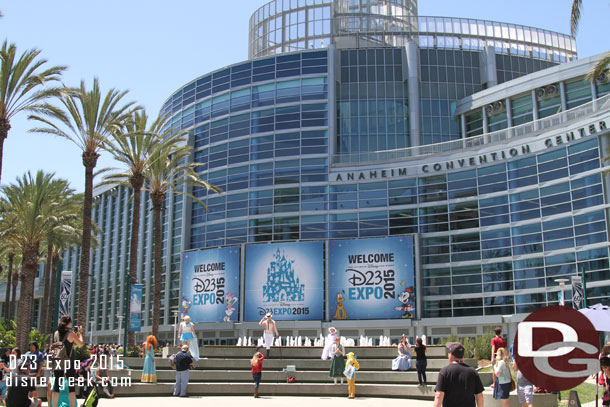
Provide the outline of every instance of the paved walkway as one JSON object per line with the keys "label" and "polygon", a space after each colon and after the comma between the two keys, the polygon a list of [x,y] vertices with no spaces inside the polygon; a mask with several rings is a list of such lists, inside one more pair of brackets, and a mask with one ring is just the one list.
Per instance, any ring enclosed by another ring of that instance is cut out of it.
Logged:
{"label": "paved walkway", "polygon": [[378,398],[358,398],[351,400],[347,398],[317,397],[268,397],[262,396],[258,400],[251,397],[232,397],[228,396],[218,397],[207,397],[193,396],[187,398],[165,397],[118,397],[114,399],[101,399],[98,405],[100,407],[134,407],[138,406],[153,407],[164,407],[178,404],[182,407],[220,406],[224,405],[246,407],[250,406],[279,407],[312,407],[333,407],[354,406],[405,407],[405,402],[410,407],[432,407],[433,401]]}

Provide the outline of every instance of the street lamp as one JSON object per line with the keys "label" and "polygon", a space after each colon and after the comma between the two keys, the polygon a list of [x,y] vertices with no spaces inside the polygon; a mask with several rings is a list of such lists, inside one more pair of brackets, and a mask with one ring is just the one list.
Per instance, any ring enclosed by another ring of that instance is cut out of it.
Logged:
{"label": "street lamp", "polygon": [[557,283],[559,283],[561,292],[561,297],[559,303],[561,306],[565,305],[565,284],[570,281],[569,279],[561,278],[559,279],[558,279],[553,280]]}
{"label": "street lamp", "polygon": [[179,312],[180,311],[176,310],[174,312],[173,310],[174,318],[174,346],[176,346],[177,340],[176,338],[177,334],[177,317]]}
{"label": "street lamp", "polygon": [[117,317],[119,320],[118,338],[118,343],[120,346],[121,342],[122,323],[124,316],[122,315],[117,315]]}

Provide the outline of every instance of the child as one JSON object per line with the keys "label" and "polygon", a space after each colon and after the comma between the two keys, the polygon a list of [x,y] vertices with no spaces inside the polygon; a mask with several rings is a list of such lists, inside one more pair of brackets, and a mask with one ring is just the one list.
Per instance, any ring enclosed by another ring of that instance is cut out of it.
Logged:
{"label": "child", "polygon": [[355,385],[356,375],[355,377],[356,372],[360,367],[360,366],[353,352],[347,353],[347,359],[345,365],[347,370],[350,368],[354,368],[350,378],[348,374],[346,375],[348,383],[348,392],[349,390],[348,399],[355,399]]}
{"label": "child", "polygon": [[259,398],[259,387],[262,376],[262,362],[265,358],[264,355],[257,351],[253,356],[250,362],[252,367],[251,371],[252,373],[254,384],[254,398]]}

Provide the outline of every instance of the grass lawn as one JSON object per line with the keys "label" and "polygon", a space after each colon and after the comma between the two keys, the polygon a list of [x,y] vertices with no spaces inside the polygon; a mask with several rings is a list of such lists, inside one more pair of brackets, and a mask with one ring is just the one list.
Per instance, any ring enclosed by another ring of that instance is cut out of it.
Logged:
{"label": "grass lawn", "polygon": [[[577,390],[578,394],[581,405],[582,404],[589,402],[595,401],[595,392],[596,386],[593,384],[587,383],[583,383],[570,390],[562,391],[561,396],[562,404],[567,404],[569,399],[570,393],[571,390]],[[601,386],[598,388],[600,407],[601,405],[601,397],[603,393],[603,388]]]}

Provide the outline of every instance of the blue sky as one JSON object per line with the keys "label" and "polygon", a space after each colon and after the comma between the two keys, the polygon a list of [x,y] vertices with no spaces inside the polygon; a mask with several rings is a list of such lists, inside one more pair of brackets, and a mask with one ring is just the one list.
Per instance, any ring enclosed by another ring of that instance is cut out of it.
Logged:
{"label": "blue sky", "polygon": [[[100,1],[64,0],[53,2],[39,0],[12,1],[0,5],[4,18],[0,19],[0,34],[21,49],[36,47],[43,50],[43,56],[52,64],[69,66],[63,82],[74,87],[84,78],[90,87],[93,76],[99,76],[102,88],[129,89],[127,99],[135,101],[146,108],[150,115],[156,115],[165,99],[185,83],[203,74],[247,59],[248,24],[250,15],[267,0],[179,0],[171,2],[158,0],[110,0]],[[80,191],[84,188],[84,171],[79,152],[69,141],[46,135],[30,134],[26,131],[34,125],[23,114],[14,118],[4,149],[2,183],[12,182],[26,171],[44,169],[70,181],[73,187]],[[509,1],[487,0],[419,0],[419,15],[431,16],[471,17],[527,25],[565,33],[569,33],[569,16],[572,0],[515,0]],[[577,41],[580,59],[609,50],[610,26],[610,0],[586,0]],[[103,156],[97,168],[115,165],[109,157]]]}

